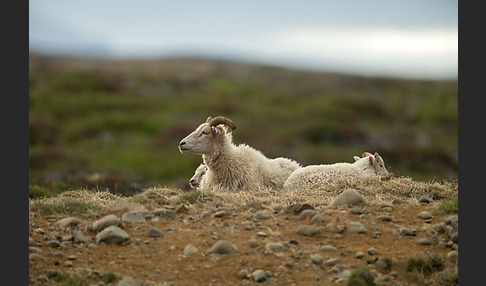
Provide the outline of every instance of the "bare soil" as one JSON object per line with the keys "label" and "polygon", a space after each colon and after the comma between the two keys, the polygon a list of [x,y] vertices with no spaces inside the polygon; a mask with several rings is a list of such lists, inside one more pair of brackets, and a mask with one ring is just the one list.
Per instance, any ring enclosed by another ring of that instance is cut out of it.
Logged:
{"label": "bare soil", "polygon": [[[120,244],[97,244],[93,241],[96,234],[89,230],[89,226],[107,212],[86,216],[79,216],[84,223],[74,228],[60,229],[54,223],[70,214],[43,216],[34,207],[30,208],[29,235],[38,244],[30,251],[29,264],[29,285],[116,285],[124,277],[135,277],[141,285],[254,285],[258,284],[279,285],[347,285],[339,280],[345,270],[351,270],[364,266],[375,272],[375,282],[379,285],[457,285],[457,260],[448,258],[447,254],[457,248],[457,244],[439,247],[439,241],[449,242],[449,238],[441,226],[448,215],[434,212],[440,200],[427,204],[403,200],[399,204],[396,200],[391,209],[383,208],[383,202],[374,202],[361,205],[362,213],[354,214],[349,207],[332,207],[328,205],[317,205],[314,209],[324,217],[325,222],[311,223],[310,217],[300,218],[298,214],[282,210],[276,211],[270,208],[272,202],[227,206],[218,201],[218,196],[208,196],[193,203],[164,205],[177,211],[176,218],[167,219],[153,215],[152,206],[146,213],[148,220],[144,223],[134,223],[120,222],[119,226],[130,235],[130,239]],[[443,269],[430,275],[407,271],[407,260],[411,257],[427,257],[434,254],[443,258]],[[209,255],[210,247],[219,240],[229,241],[237,250],[233,254]],[[342,231],[330,229],[309,237],[296,232],[302,225],[329,226],[342,227]],[[356,233],[345,230],[348,222],[361,222],[366,228],[366,233]],[[84,231],[89,242],[75,243],[68,237],[76,230]],[[266,281],[256,282],[251,275],[257,268],[268,272]],[[284,249],[277,251],[271,251],[265,247],[270,242],[283,243]],[[416,232],[414,236],[400,236],[399,231],[404,226]],[[150,237],[149,228],[157,228],[164,234],[160,237]],[[184,248],[189,244],[194,245],[198,251],[188,255],[184,254]],[[324,262],[320,264],[312,263],[311,256],[315,254],[320,254]],[[432,212],[432,218],[425,220],[417,216],[422,211]],[[54,239],[61,241],[61,246],[54,248],[47,246],[47,242]],[[80,284],[67,284],[66,276],[80,278]],[[255,211],[262,211],[269,215],[267,219],[255,218]],[[329,252],[320,249],[325,245],[333,245],[338,250]],[[429,238],[431,245],[422,245],[417,242],[422,238]],[[326,265],[327,260],[339,257],[339,262],[334,265]],[[227,214],[220,217],[215,216],[220,209],[230,210]],[[391,261],[390,267],[385,267],[377,261]],[[117,275],[115,280],[107,279],[109,273]],[[357,252],[363,252],[364,256],[360,258],[355,257]],[[392,220],[383,222],[383,216],[389,216]],[[372,248],[376,249],[376,254],[367,253]],[[256,246],[250,243],[251,238],[256,240]]]}

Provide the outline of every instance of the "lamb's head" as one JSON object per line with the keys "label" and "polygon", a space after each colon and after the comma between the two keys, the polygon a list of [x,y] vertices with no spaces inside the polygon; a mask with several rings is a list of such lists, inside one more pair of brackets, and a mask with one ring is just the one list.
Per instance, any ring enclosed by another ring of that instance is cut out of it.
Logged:
{"label": "lamb's head", "polygon": [[224,125],[229,126],[232,130],[236,129],[236,125],[230,119],[223,116],[218,116],[214,118],[208,117],[205,123],[200,124],[194,131],[181,140],[179,144],[179,149],[182,154],[191,153],[201,155],[210,154],[216,146],[221,146],[216,142],[222,142],[226,139],[227,133]]}
{"label": "lamb's head", "polygon": [[207,167],[204,163],[204,162],[200,164],[196,170],[194,175],[190,180],[190,186],[193,188],[198,188],[200,185],[202,178],[206,172],[207,171]]}
{"label": "lamb's head", "polygon": [[362,157],[354,156],[354,159],[357,161],[363,160],[364,162],[365,158],[366,158],[368,162],[367,163],[365,168],[373,168],[376,175],[384,176],[389,174],[388,170],[386,169],[385,164],[381,156],[376,152],[372,154],[368,152],[363,152]]}

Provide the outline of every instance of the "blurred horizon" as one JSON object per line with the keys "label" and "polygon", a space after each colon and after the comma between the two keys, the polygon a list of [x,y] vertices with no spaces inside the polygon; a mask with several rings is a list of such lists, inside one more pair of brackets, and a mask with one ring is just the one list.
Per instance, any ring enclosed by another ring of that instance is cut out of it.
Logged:
{"label": "blurred horizon", "polygon": [[306,1],[297,3],[284,1],[246,1],[230,2],[220,1],[202,2],[146,1],[142,3],[131,1],[85,1],[81,2],[45,0],[41,1],[29,1],[29,52],[54,56],[102,59],[133,59],[204,58],[301,69],[305,70],[351,74],[355,75],[434,80],[458,80],[458,1],[327,1]]}

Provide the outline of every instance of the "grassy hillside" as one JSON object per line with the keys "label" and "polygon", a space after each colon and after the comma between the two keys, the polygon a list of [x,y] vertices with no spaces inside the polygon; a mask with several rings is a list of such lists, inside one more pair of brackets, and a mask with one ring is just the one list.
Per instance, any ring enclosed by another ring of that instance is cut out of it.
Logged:
{"label": "grassy hillside", "polygon": [[31,55],[29,69],[29,176],[32,194],[51,194],[77,187],[105,189],[122,194],[131,194],[154,185],[184,188],[201,160],[200,156],[181,154],[177,148],[179,141],[210,116],[224,115],[232,119],[238,127],[233,133],[235,143],[246,143],[260,150],[269,157],[283,156],[295,159],[304,165],[345,161],[352,162],[352,155],[359,155],[364,151],[378,151],[391,171],[397,176],[408,176],[421,181],[457,180],[458,114],[458,81],[424,81],[358,77],[202,60],[106,61],[49,58]]}

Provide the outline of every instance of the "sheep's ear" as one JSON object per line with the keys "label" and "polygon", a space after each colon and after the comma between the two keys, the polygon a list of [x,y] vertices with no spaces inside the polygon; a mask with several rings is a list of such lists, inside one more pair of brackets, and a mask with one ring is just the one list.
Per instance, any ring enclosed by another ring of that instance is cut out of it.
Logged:
{"label": "sheep's ear", "polygon": [[380,156],[376,151],[374,154],[374,157],[378,159],[379,157],[380,159]]}
{"label": "sheep's ear", "polygon": [[355,160],[356,161],[360,160],[361,158],[357,156],[353,156],[353,157]]}
{"label": "sheep's ear", "polygon": [[206,121],[206,123],[207,123],[213,119],[211,118],[213,117],[209,116]]}
{"label": "sheep's ear", "polygon": [[374,164],[374,160],[372,156],[370,156],[368,157],[370,165],[373,165]]}
{"label": "sheep's ear", "polygon": [[212,129],[213,133],[217,135],[221,132],[220,129],[216,128],[218,127],[212,126]]}

